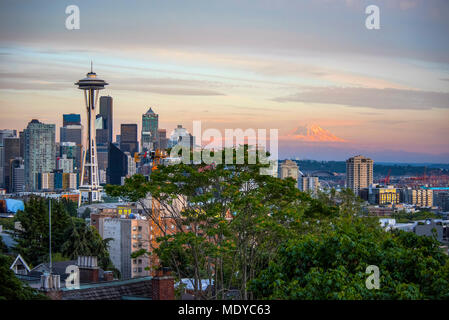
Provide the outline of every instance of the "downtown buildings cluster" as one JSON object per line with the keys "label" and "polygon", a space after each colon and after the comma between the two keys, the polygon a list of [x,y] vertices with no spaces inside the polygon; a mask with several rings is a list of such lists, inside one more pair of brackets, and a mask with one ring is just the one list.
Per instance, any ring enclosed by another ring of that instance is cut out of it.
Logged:
{"label": "downtown buildings cluster", "polygon": [[[6,129],[0,130],[0,194],[17,194],[33,192],[57,192],[67,195],[73,194],[76,198],[76,191],[79,187],[82,164],[83,148],[83,126],[81,122],[81,114],[62,114],[63,125],[59,128],[60,136],[60,141],[56,142],[56,125],[43,123],[36,119],[32,119],[24,130],[19,132],[14,129]],[[140,144],[138,140],[138,123],[126,123],[120,125],[120,134],[113,137],[113,97],[103,95],[100,99],[100,107],[95,123],[98,166],[100,184],[122,184],[125,178],[137,173],[148,175],[151,171],[153,158],[156,150],[163,151],[168,148],[179,143],[194,144],[194,138],[179,124],[168,138],[166,129],[159,128],[159,115],[150,108],[142,116],[142,125]]]}

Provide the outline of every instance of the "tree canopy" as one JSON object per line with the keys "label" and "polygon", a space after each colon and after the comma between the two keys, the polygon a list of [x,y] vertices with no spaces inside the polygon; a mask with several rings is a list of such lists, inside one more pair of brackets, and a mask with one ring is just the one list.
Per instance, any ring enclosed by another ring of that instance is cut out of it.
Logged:
{"label": "tree canopy", "polygon": [[[191,278],[195,296],[204,299],[226,299],[229,289],[238,290],[242,299],[265,298],[286,299],[383,299],[446,298],[449,286],[447,282],[448,258],[440,251],[435,240],[418,237],[411,233],[388,233],[380,228],[378,221],[363,216],[362,202],[349,188],[339,192],[319,193],[315,198],[298,190],[293,179],[280,179],[260,174],[261,163],[248,164],[249,150],[245,147],[245,163],[231,165],[217,164],[213,166],[204,163],[190,164],[160,165],[148,179],[138,174],[126,179],[124,186],[106,186],[108,195],[140,203],[146,215],[158,230],[157,244],[148,252],[141,250],[135,255],[157,255],[159,267],[168,267],[174,271],[178,279]],[[367,265],[377,265],[380,270],[381,289],[368,290],[364,283],[368,276],[365,272]],[[209,279],[216,290],[203,291],[199,289],[200,279]],[[144,201],[149,195],[152,200],[151,205]],[[233,150],[234,164],[237,151]]]}

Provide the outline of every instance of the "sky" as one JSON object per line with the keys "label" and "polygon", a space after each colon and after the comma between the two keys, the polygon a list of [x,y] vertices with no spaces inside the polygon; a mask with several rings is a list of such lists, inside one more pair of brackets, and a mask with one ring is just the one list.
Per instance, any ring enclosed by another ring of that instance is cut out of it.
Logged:
{"label": "sky", "polygon": [[[56,124],[58,139],[63,113],[80,113],[85,121],[83,95],[73,84],[88,73],[92,59],[95,72],[110,84],[101,93],[114,98],[114,133],[119,134],[121,123],[137,123],[140,131],[142,114],[152,107],[159,116],[161,128],[166,128],[168,133],[180,123],[191,131],[193,120],[201,120],[202,128],[233,129],[279,129],[279,157],[325,160],[343,160],[360,153],[377,161],[398,162],[449,162],[449,0],[244,0],[88,1],[62,0],[18,1],[0,0],[0,129],[23,129],[31,119]],[[335,141],[299,138],[294,133],[308,126],[317,126],[336,137]],[[380,8],[380,30],[370,30],[365,27],[365,7],[373,4]],[[80,12],[80,30],[67,30],[65,8],[70,5],[78,5]]]}

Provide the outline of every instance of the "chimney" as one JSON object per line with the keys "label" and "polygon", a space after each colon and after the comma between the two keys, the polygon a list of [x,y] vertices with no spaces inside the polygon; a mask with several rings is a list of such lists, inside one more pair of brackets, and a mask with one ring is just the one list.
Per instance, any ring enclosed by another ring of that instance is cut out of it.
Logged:
{"label": "chimney", "polygon": [[169,270],[165,268],[156,271],[156,276],[152,278],[152,300],[175,300],[174,289],[174,277],[172,277]]}
{"label": "chimney", "polygon": [[105,281],[113,281],[113,272],[111,271],[104,271],[104,276],[103,274],[104,280]]}
{"label": "chimney", "polygon": [[52,300],[61,300],[62,298],[62,292],[60,289],[60,276],[61,275],[45,273],[41,275],[40,288],[40,290],[48,297]]}
{"label": "chimney", "polygon": [[85,283],[95,283],[99,281],[99,269],[97,263],[97,257],[91,256],[78,256],[78,265],[80,277],[80,282]]}

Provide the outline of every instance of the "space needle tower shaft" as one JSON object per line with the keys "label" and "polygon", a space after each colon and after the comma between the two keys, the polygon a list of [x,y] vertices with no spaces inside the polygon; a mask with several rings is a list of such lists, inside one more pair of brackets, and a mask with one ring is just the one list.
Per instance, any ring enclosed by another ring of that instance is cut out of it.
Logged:
{"label": "space needle tower shaft", "polygon": [[91,71],[87,73],[86,77],[78,81],[75,85],[84,92],[84,97],[87,114],[87,138],[83,153],[83,160],[79,191],[80,191],[79,201],[78,205],[80,206],[83,201],[83,194],[87,194],[87,202],[90,203],[101,200],[101,193],[102,189],[99,182],[97,155],[96,145],[95,112],[95,107],[97,106],[99,98],[99,90],[102,90],[108,83],[98,78],[96,73],[93,72],[91,63]]}

